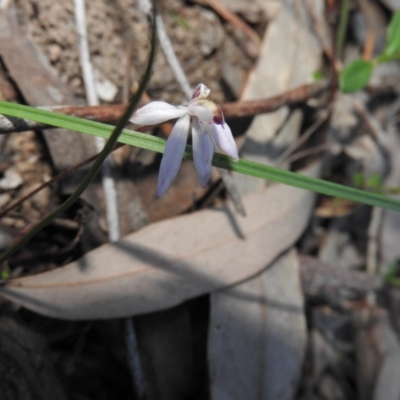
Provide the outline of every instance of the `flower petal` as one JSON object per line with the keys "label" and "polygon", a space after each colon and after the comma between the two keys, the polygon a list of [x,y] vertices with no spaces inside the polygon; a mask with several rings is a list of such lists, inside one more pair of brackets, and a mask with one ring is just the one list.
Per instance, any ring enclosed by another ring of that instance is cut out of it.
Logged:
{"label": "flower petal", "polygon": [[193,122],[192,139],[193,137],[193,157],[196,170],[202,187],[205,187],[211,175],[212,161],[214,150],[214,145],[211,136],[207,133],[203,133],[199,123],[195,118]]}
{"label": "flower petal", "polygon": [[227,154],[236,160],[240,160],[239,159],[237,147],[230,128],[226,123],[222,124],[223,125],[215,124],[213,126],[213,136],[217,145],[221,149]]}
{"label": "flower petal", "polygon": [[179,119],[174,126],[168,139],[165,148],[160,167],[157,192],[157,196],[160,197],[166,192],[178,172],[182,162],[182,158],[186,145],[190,123],[190,119],[189,115],[185,115]]}
{"label": "flower petal", "polygon": [[192,97],[191,99],[193,100],[199,98],[204,99],[208,97],[211,91],[208,87],[201,83],[197,85],[197,86],[193,92]]}
{"label": "flower petal", "polygon": [[208,100],[204,100],[200,99],[201,100],[195,100],[190,102],[188,106],[188,111],[191,116],[198,118],[200,122],[207,123],[212,123],[214,115],[214,107],[216,107],[215,103]]}
{"label": "flower petal", "polygon": [[187,111],[187,107],[178,107],[162,101],[154,101],[140,108],[134,113],[129,121],[137,125],[154,125],[162,123],[172,119],[178,118],[183,116]]}

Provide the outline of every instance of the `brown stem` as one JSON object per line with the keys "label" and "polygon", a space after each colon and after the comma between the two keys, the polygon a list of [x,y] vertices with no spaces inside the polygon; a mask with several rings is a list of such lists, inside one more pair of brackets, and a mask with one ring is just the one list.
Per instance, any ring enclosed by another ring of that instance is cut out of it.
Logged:
{"label": "brown stem", "polygon": [[[291,105],[306,101],[311,98],[316,96],[329,87],[329,82],[320,82],[316,83],[303,85],[279,95],[265,99],[234,102],[221,104],[221,107],[226,118],[241,117],[250,117],[262,113],[267,113],[272,112],[285,105]],[[49,107],[48,109],[58,113],[87,119],[105,123],[112,123],[118,120],[126,108],[126,104],[118,104],[114,105],[88,106],[77,106]],[[18,118],[10,117],[0,116],[0,134],[19,132],[30,130],[40,130],[50,127],[43,124],[38,123]]]}

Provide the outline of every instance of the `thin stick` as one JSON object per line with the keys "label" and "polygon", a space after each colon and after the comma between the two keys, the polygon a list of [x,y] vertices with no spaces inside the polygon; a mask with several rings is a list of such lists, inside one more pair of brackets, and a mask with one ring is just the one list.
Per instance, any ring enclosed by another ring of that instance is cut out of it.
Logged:
{"label": "thin stick", "polygon": [[367,272],[372,274],[376,274],[380,271],[378,269],[379,265],[378,260],[380,246],[379,243],[379,237],[383,218],[384,210],[378,207],[373,207],[372,214],[367,233],[368,238],[367,247],[367,255],[366,260],[367,268]]}
{"label": "thin stick", "polygon": [[[292,105],[306,101],[320,94],[329,87],[328,82],[318,82],[318,83],[303,85],[283,93],[279,95],[264,99],[226,103],[220,105],[225,117],[232,118],[250,117],[259,114],[272,112],[285,105]],[[69,106],[43,107],[43,109],[50,110],[59,113],[92,120],[105,123],[111,123],[117,121],[122,115],[128,104],[117,104],[115,105],[85,106]],[[0,115],[0,134],[4,134],[34,130],[40,130],[50,128],[50,126],[43,124],[20,118],[9,117]]]}
{"label": "thin stick", "polygon": [[144,377],[143,370],[140,357],[139,356],[139,351],[137,339],[134,326],[133,319],[131,318],[125,318],[125,335],[126,339],[127,351],[128,365],[129,365],[132,377],[132,381],[134,382],[134,388],[139,399],[145,399],[147,390],[146,389],[146,382]]}
{"label": "thin stick", "polygon": [[329,87],[329,83],[324,81],[312,84],[305,84],[276,96],[265,99],[244,101],[221,104],[221,108],[226,118],[233,117],[241,117],[257,115],[263,113],[267,113],[272,112],[285,105],[291,105],[305,101],[316,96]]}
{"label": "thin stick", "polygon": [[258,53],[261,46],[261,40],[255,31],[245,22],[235,14],[228,9],[222,4],[218,1],[214,0],[195,0],[197,3],[205,5],[211,8],[222,18],[236,27],[243,31],[246,35],[255,45]]}
{"label": "thin stick", "polygon": [[383,158],[387,161],[387,165],[382,175],[385,176],[389,173],[391,166],[392,162],[389,153],[390,153],[387,147],[386,140],[387,136],[384,130],[381,126],[378,120],[370,114],[364,105],[360,101],[353,97],[353,102],[354,108],[357,113],[362,119],[366,125],[369,133],[376,144]]}
{"label": "thin stick", "polygon": [[314,30],[325,54],[332,63],[334,56],[332,46],[327,39],[324,27],[320,25],[320,21],[316,13],[313,1],[311,0],[306,0],[305,4],[310,15]]}
{"label": "thin stick", "polygon": [[[0,219],[4,217],[16,208],[20,206],[23,202],[27,200],[36,194],[40,191],[54,183],[58,182],[70,176],[82,168],[90,164],[95,161],[98,156],[99,156],[100,152],[83,161],[61,172],[52,178],[42,184],[16,201],[8,207],[0,212]],[[115,147],[113,151],[125,145],[118,143]]]}
{"label": "thin stick", "polygon": [[157,14],[156,17],[156,23],[159,42],[161,47],[172,70],[181,88],[187,99],[190,99],[192,95],[192,89],[189,83],[176,55],[171,42],[167,34],[165,26],[162,19],[161,15]]}
{"label": "thin stick", "polygon": [[[136,396],[139,400],[143,400],[147,398],[147,393],[148,391],[144,372],[139,351],[137,337],[133,319],[131,318],[125,318],[125,338],[127,353],[128,363]],[[151,16],[151,5],[149,0],[139,0],[138,7],[147,16]],[[153,27],[156,27],[156,20],[158,13],[153,8]],[[153,1],[153,7],[155,7],[155,3]],[[146,97],[146,93],[142,94]],[[128,64],[130,61],[130,57],[128,61]]]}
{"label": "thin stick", "polygon": [[336,57],[340,60],[343,47],[346,32],[347,28],[348,19],[349,11],[349,0],[341,0],[340,20],[337,34],[336,47]]}
{"label": "thin stick", "polygon": [[[74,0],[75,8],[76,25],[79,39],[79,49],[80,59],[87,100],[90,106],[98,106],[99,102],[95,86],[95,80],[92,65],[90,61],[90,56],[86,24],[85,0]],[[106,215],[108,224],[108,230],[109,240],[112,242],[119,240],[120,236],[120,232],[118,206],[117,193],[114,180],[112,176],[111,166],[109,157],[104,162],[101,170],[102,182],[105,200]],[[95,137],[96,146],[98,151],[101,151],[105,144],[105,139],[99,137]]]}
{"label": "thin stick", "polygon": [[322,124],[326,121],[328,117],[328,113],[324,113],[326,114],[316,120],[313,125],[310,126],[303,135],[301,135],[299,139],[293,142],[281,155],[276,161],[274,165],[278,167],[285,161],[286,161],[289,156],[312,136]]}
{"label": "thin stick", "polygon": [[[373,207],[372,212],[371,218],[368,229],[367,233],[368,239],[367,243],[366,260],[366,268],[367,272],[373,275],[377,275],[379,272],[379,258],[380,244],[379,242],[382,223],[383,218],[384,214],[384,210],[378,207]],[[367,300],[368,305],[376,305],[377,301],[377,297],[375,292],[372,291],[368,293]]]}
{"label": "thin stick", "polygon": [[329,147],[329,146],[326,142],[321,144],[314,147],[308,148],[293,154],[289,157],[285,160],[289,163],[291,163],[305,157],[322,152],[326,151]]}
{"label": "thin stick", "polygon": [[130,39],[126,41],[125,53],[126,61],[126,65],[124,73],[124,82],[122,96],[122,101],[126,103],[129,99],[131,84],[131,73],[132,65],[131,61],[133,49],[132,43],[133,35],[130,34],[126,36]]}

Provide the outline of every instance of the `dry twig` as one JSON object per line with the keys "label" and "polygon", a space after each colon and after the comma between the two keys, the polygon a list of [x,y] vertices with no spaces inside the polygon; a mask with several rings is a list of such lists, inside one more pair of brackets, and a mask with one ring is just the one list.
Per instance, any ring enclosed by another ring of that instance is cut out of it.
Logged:
{"label": "dry twig", "polygon": [[155,18],[157,27],[157,32],[161,47],[172,70],[186,98],[190,100],[192,93],[192,89],[189,83],[176,55],[171,42],[167,34],[166,29],[160,14],[157,14]]}
{"label": "dry twig", "polygon": [[[278,160],[276,160],[275,164],[274,162],[275,166],[279,166],[288,159],[290,155],[296,156],[300,153],[293,154],[296,149],[297,149],[311,137],[320,127],[327,119],[330,115],[326,112],[315,121],[314,124],[309,127],[303,135],[302,135],[287,148],[281,155]],[[327,147],[324,143],[324,149]]]}
{"label": "dry twig", "polygon": [[[316,83],[303,85],[279,95],[264,99],[226,103],[222,104],[221,108],[226,118],[232,118],[249,117],[264,113],[272,112],[285,105],[292,105],[304,102],[320,94],[329,87],[328,82],[320,82]],[[126,104],[116,104],[114,105],[86,106],[59,106],[42,108],[44,109],[67,115],[78,117],[105,123],[112,123],[118,120],[121,116],[126,108]],[[20,118],[10,117],[0,115],[0,134],[4,134],[34,130],[40,130],[50,128],[50,126],[43,124]]]}
{"label": "dry twig", "polygon": [[[89,47],[87,35],[86,21],[85,4],[85,0],[74,0],[75,10],[76,24],[79,40],[79,47],[80,61],[83,74],[83,79],[87,98],[89,105],[98,106],[99,102],[95,86],[95,81],[93,69],[90,59]],[[106,214],[108,226],[108,232],[110,241],[119,241],[120,235],[119,216],[117,194],[115,184],[111,170],[110,159],[108,158],[103,163],[101,172],[106,208]],[[95,137],[96,146],[98,151],[102,150],[106,143],[105,139],[99,137]]]}
{"label": "dry twig", "polygon": [[[226,103],[221,106],[226,117],[243,117],[255,115],[264,112],[272,112],[284,105],[290,105],[303,102],[319,94],[328,87],[326,83],[316,83],[318,84],[304,85],[277,96],[266,99],[251,101],[244,101],[233,103]],[[50,107],[46,109],[59,113],[106,123],[111,123],[119,119],[127,105],[122,104],[116,105],[84,106],[76,106]],[[0,133],[8,133],[44,129],[51,127],[42,124],[23,119],[3,116],[0,116]],[[52,183],[57,182],[72,174],[76,171],[94,161],[98,154],[64,171],[31,192],[8,207],[0,213],[0,219],[21,204],[21,203]],[[137,128],[137,131],[146,132],[146,127]],[[314,128],[319,128],[317,122]],[[319,147],[316,151],[323,151]],[[305,156],[302,152],[300,156]],[[299,154],[295,154],[296,159]],[[311,133],[314,130],[310,128]],[[297,143],[296,148],[298,147],[299,143]]]}
{"label": "dry twig", "polygon": [[255,31],[245,22],[235,14],[222,5],[219,1],[213,0],[193,0],[200,4],[205,5],[211,8],[222,18],[244,32],[248,38],[252,41],[255,46],[255,54],[251,54],[255,57],[258,57],[261,44],[261,40]]}

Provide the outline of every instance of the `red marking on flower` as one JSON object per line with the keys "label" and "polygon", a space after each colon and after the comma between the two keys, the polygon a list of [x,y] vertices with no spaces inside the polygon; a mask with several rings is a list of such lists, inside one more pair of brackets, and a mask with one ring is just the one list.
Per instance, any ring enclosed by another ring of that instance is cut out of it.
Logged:
{"label": "red marking on flower", "polygon": [[200,95],[201,91],[201,85],[198,85],[194,91],[192,95],[192,99],[191,97],[192,100],[196,98]]}
{"label": "red marking on flower", "polygon": [[218,106],[216,106],[216,108],[214,112],[213,121],[215,123],[221,125],[223,125],[225,121],[224,122],[224,117],[221,108]]}

